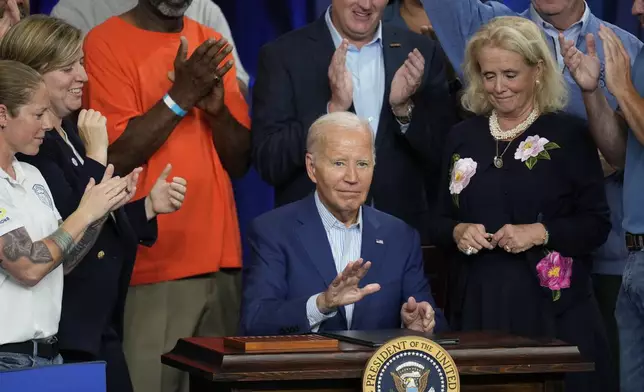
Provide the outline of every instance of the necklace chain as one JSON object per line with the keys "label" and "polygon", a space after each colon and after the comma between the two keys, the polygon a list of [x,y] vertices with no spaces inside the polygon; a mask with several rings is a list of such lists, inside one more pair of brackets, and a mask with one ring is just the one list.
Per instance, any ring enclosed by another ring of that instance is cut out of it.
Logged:
{"label": "necklace chain", "polygon": [[508,142],[508,144],[500,155],[499,154],[499,142],[500,141],[496,140],[496,157],[500,158],[504,157],[503,156],[506,152],[511,144],[512,144],[513,140]]}
{"label": "necklace chain", "polygon": [[511,144],[512,144],[513,140],[509,141],[508,144],[501,154],[500,156],[499,153],[499,140],[496,140],[496,154],[493,160],[493,163],[495,167],[499,169],[503,167],[503,156],[506,152]]}

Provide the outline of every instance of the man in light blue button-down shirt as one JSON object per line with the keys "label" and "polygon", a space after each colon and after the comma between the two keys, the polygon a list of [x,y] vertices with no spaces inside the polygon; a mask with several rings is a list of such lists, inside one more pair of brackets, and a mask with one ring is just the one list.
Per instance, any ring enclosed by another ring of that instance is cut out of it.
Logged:
{"label": "man in light blue button-down shirt", "polygon": [[[589,50],[587,55],[574,48],[571,42],[563,42],[565,57],[573,75],[584,92],[585,103],[588,111],[591,132],[597,144],[609,162],[624,169],[624,220],[622,226],[627,233],[626,242],[630,252],[616,306],[615,313],[619,325],[621,392],[638,392],[643,390],[644,382],[644,202],[644,51],[640,51],[631,69],[630,62],[634,60],[628,56],[621,40],[607,28],[601,28],[599,37],[589,40]],[[620,109],[619,114],[611,108],[598,87],[600,64],[593,48],[601,44],[605,52],[611,54],[606,63],[606,85],[617,99]],[[634,0],[632,10],[644,26],[644,0]]]}
{"label": "man in light blue button-down shirt", "polygon": [[[372,40],[360,48],[353,44],[348,44],[345,57],[346,70],[351,74],[353,104],[357,115],[368,121],[374,133],[378,130],[379,119],[385,91],[385,74],[382,44],[382,23],[380,23]],[[342,45],[343,39],[331,20],[330,6],[325,13],[325,21],[331,34],[336,50]],[[401,124],[401,131],[406,131],[408,124]],[[336,110],[329,102],[328,111]],[[337,110],[348,110],[347,108],[337,108]]]}
{"label": "man in light blue button-down shirt", "polygon": [[275,187],[275,205],[280,206],[313,194],[314,188],[306,175],[304,154],[307,132],[313,121],[327,113],[350,111],[367,121],[374,136],[379,161],[369,193],[367,204],[400,218],[424,235],[428,233],[429,215],[435,197],[443,145],[446,134],[453,124],[454,116],[444,72],[444,54],[436,43],[424,36],[380,21],[388,0],[334,0],[322,17],[301,29],[288,33],[263,47],[259,57],[257,79],[254,89],[252,129],[253,164],[263,179]]}

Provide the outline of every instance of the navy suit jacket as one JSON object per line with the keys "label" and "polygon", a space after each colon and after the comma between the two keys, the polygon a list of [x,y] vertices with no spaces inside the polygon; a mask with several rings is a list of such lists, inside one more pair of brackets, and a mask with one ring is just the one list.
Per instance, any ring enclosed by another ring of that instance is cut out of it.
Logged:
{"label": "navy suit jacket", "polygon": [[[246,335],[264,335],[306,333],[310,331],[305,304],[311,296],[325,291],[337,274],[330,245],[315,203],[314,195],[271,211],[255,219],[249,229],[249,240],[251,248],[251,261],[244,266],[244,278],[241,323],[242,333]],[[420,241],[417,231],[397,218],[363,205],[361,257],[366,261],[371,261],[373,265],[359,284],[379,283],[382,290],[364,298],[355,304],[351,330],[370,330],[399,328],[401,324],[400,312],[402,304],[412,295],[417,301],[426,301],[436,308],[429,284],[424,274]],[[320,324],[319,331],[348,330],[345,312],[342,306],[336,316]],[[443,313],[436,309],[436,331],[446,330],[447,326]]]}
{"label": "navy suit jacket", "polygon": [[[108,217],[93,247],[75,269],[65,277],[61,317],[58,336],[61,349],[78,351],[98,356],[101,348],[101,340],[107,335],[114,339],[123,339],[123,317],[126,297],[137,251],[138,244],[150,246],[155,242],[157,233],[156,219],[148,222],[145,214],[144,199],[130,203],[113,213],[116,220]],[[103,165],[85,156],[85,149],[79,136],[75,121],[66,120],[62,123],[70,141],[84,160],[84,166],[79,163],[71,149],[55,129],[46,133],[44,142],[36,156],[18,156],[20,160],[30,163],[39,169],[51,190],[55,204],[63,219],[69,217],[77,208],[90,177],[100,182],[106,169]]]}
{"label": "navy suit jacket", "polygon": [[[382,30],[382,38],[385,75],[385,91],[375,143],[377,163],[367,205],[373,200],[376,208],[399,218],[416,228],[424,238],[428,230],[429,212],[437,193],[443,144],[454,119],[445,73],[444,53],[434,41],[410,31],[385,23]],[[308,129],[316,119],[327,113],[327,104],[331,97],[328,75],[328,68],[335,50],[330,32],[323,17],[301,29],[288,33],[263,47],[259,56],[257,79],[253,88],[252,149],[253,164],[262,178],[275,188],[275,200],[277,207],[301,199],[315,191],[305,171],[305,148]],[[415,47],[425,58],[424,77],[418,90],[411,99],[415,104],[410,125],[405,134],[401,133],[400,126],[388,105],[391,85],[394,75]]]}

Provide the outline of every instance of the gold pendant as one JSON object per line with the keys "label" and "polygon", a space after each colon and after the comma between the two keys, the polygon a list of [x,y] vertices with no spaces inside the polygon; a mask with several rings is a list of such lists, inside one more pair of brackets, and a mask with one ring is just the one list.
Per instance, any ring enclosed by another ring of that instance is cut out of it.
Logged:
{"label": "gold pendant", "polygon": [[499,169],[503,167],[503,161],[502,157],[498,156],[495,156],[493,162],[495,167]]}

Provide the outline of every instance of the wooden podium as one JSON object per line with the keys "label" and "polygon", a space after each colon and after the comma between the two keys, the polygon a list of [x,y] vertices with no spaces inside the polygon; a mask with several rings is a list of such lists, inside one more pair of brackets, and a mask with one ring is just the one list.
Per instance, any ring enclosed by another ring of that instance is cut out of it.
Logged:
{"label": "wooden podium", "polygon": [[[258,353],[251,353],[224,346],[223,338],[198,337],[181,339],[171,352],[162,356],[162,363],[189,373],[191,392],[238,391],[360,391],[364,367],[375,349],[341,342],[337,348],[285,353],[274,351]],[[461,391],[528,392],[563,392],[563,377],[566,372],[593,371],[594,363],[583,360],[577,348],[558,341],[541,341],[493,333],[476,332],[442,335],[446,337],[459,337],[459,345],[445,347],[456,362],[460,375]]]}

